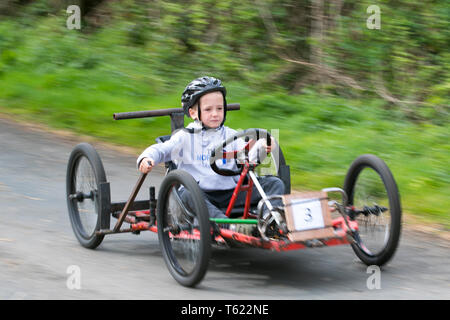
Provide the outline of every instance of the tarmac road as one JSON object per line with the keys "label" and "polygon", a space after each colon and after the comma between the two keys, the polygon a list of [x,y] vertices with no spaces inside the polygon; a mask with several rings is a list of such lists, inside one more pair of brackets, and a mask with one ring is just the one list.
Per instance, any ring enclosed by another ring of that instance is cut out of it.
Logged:
{"label": "tarmac road", "polygon": [[[195,289],[183,288],[171,277],[164,263],[156,234],[144,231],[138,236],[131,234],[109,235],[95,251],[80,246],[71,229],[65,199],[65,174],[68,157],[72,149],[81,139],[63,137],[41,130],[32,129],[0,118],[0,299],[234,299],[450,299],[450,256],[449,243],[441,238],[404,228],[396,256],[381,270],[380,288],[369,289],[367,283],[371,274],[357,258],[349,246],[310,249],[278,253],[257,249],[214,249],[208,272],[200,285]],[[135,167],[136,155],[131,155],[94,143],[102,158],[112,193],[112,201],[126,200],[139,175]],[[138,198],[146,199],[149,185],[159,186],[163,170],[156,168],[147,178]],[[80,288],[73,288],[73,270],[79,270]]]}

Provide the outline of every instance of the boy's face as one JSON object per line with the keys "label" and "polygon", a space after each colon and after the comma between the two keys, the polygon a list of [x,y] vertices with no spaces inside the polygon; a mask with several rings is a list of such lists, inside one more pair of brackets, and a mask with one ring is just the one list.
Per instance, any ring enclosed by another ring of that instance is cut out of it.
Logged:
{"label": "boy's face", "polygon": [[[201,120],[204,125],[211,128],[215,128],[219,127],[223,120],[224,116],[224,103],[223,96],[221,92],[212,92],[204,95],[199,99],[201,110]],[[191,117],[195,119],[198,115],[197,109],[190,108]]]}

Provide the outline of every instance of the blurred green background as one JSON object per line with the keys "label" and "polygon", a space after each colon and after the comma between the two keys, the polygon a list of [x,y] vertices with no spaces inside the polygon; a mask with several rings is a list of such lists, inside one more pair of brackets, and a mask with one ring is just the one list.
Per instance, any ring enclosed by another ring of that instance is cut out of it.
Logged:
{"label": "blurred green background", "polygon": [[[154,138],[170,132],[169,118],[112,121],[112,113],[117,112],[179,107],[181,93],[188,82],[198,76],[211,75],[222,79],[227,87],[229,103],[241,103],[241,111],[228,113],[227,125],[235,129],[255,127],[280,130],[280,142],[292,172],[293,188],[316,189],[331,186],[341,186],[350,163],[360,154],[373,153],[384,159],[392,170],[400,189],[404,212],[450,229],[449,114],[450,88],[450,6],[447,0],[426,1],[284,0],[224,1],[100,0],[2,0],[0,4],[0,112],[22,120],[44,123],[51,128],[66,129],[114,143],[135,147],[137,153],[154,142]],[[73,4],[81,6],[81,30],[69,30],[67,7]],[[372,14],[366,11],[371,4],[380,7],[380,29],[369,29],[366,22]]]}

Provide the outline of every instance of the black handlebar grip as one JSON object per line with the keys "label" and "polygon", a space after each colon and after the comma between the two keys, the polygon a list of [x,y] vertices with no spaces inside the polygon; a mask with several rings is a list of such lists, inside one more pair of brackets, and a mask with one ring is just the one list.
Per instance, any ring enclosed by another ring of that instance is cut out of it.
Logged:
{"label": "black handlebar grip", "polygon": [[248,144],[249,140],[249,136],[246,136],[245,139],[245,148],[244,152],[245,156],[245,159],[248,160],[249,154],[249,148]]}

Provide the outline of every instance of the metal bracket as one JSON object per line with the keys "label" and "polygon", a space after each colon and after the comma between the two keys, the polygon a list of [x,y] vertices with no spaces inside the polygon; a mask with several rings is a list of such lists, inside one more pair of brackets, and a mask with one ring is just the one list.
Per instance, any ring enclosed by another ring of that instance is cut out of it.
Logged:
{"label": "metal bracket", "polygon": [[102,209],[101,215],[100,226],[101,229],[108,229],[110,228],[111,206],[111,199],[110,186],[109,182],[103,182],[99,184],[99,195],[100,205]]}
{"label": "metal bracket", "polygon": [[171,130],[172,134],[175,130],[179,129],[184,128],[184,114],[183,112],[177,113],[179,112],[170,114],[171,122]]}
{"label": "metal bracket", "polygon": [[333,188],[326,188],[322,189],[322,191],[327,193],[332,192],[337,192],[341,193],[342,197],[342,204],[344,207],[348,205],[348,197],[346,193],[343,189],[335,187],[331,187]]}
{"label": "metal bracket", "polygon": [[119,217],[119,218],[113,230],[115,232],[119,232],[120,228],[124,221],[130,208],[134,201],[147,175],[148,174],[141,173],[141,174],[123,210]]}

